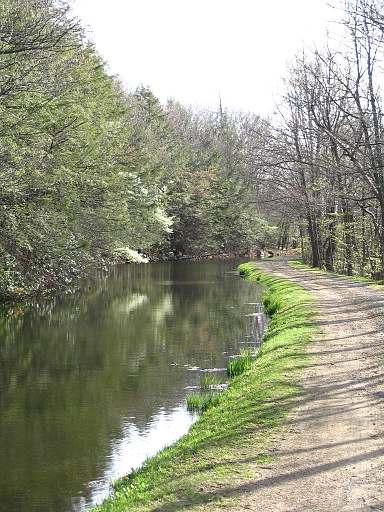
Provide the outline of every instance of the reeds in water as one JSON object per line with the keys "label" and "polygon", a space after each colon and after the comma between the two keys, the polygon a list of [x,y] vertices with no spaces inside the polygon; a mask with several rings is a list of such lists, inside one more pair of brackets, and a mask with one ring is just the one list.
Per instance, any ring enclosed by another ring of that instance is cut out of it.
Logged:
{"label": "reeds in water", "polygon": [[187,410],[201,413],[219,402],[220,396],[218,392],[198,392],[189,394],[186,398],[187,406]]}
{"label": "reeds in water", "polygon": [[227,369],[227,373],[230,378],[232,378],[241,374],[250,368],[256,356],[255,352],[249,349],[244,349],[246,350],[241,351],[240,355],[232,358],[228,362]]}
{"label": "reeds in water", "polygon": [[[201,376],[200,381],[200,391],[189,394],[186,398],[187,406],[188,410],[201,413],[219,402],[220,398],[220,391],[222,390],[223,382],[219,376],[207,373]],[[246,349],[241,351],[240,355],[233,357],[228,361],[227,370],[227,375],[232,378],[241,374],[250,368],[256,356],[256,352],[250,349]]]}
{"label": "reeds in water", "polygon": [[186,398],[187,406],[188,410],[202,413],[210,407],[218,403],[223,384],[220,376],[207,373],[200,376],[200,391],[189,394]]}

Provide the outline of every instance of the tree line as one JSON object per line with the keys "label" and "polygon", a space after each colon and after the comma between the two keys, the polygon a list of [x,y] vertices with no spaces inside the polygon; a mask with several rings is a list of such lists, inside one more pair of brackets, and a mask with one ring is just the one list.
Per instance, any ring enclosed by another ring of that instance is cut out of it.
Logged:
{"label": "tree line", "polygon": [[268,146],[268,153],[263,156],[263,179],[268,185],[280,208],[284,209],[297,224],[298,236],[304,257],[314,266],[351,275],[356,274],[382,278],[384,270],[384,160],[383,103],[382,90],[384,46],[384,3],[380,0],[347,0],[334,5],[341,31],[337,43],[329,41],[322,50],[302,52],[291,65],[286,80],[285,94],[280,106],[278,119],[271,128],[271,136]]}
{"label": "tree line", "polygon": [[382,70],[384,43],[384,2],[380,0],[341,0],[335,7],[341,27],[338,45],[328,42],[323,49],[299,54],[294,60],[285,79],[285,91],[275,116],[268,120],[254,114],[228,112],[219,105],[215,111],[194,110],[170,99],[164,106],[147,86],[128,92],[116,77],[110,76],[105,65],[64,0],[2,0],[0,7],[0,276],[0,299],[6,299],[67,285],[77,277],[118,260],[130,260],[139,253],[152,259],[248,254],[251,248],[297,249],[314,266],[344,273],[384,277],[384,176]]}
{"label": "tree line", "polygon": [[233,114],[219,108],[214,112],[195,111],[171,100],[164,106],[147,87],[139,87],[135,92],[127,92],[117,78],[110,76],[95,48],[86,38],[79,21],[72,17],[68,4],[58,0],[2,0],[0,7],[0,114],[2,121],[0,131],[0,297],[4,299],[70,284],[73,278],[98,267],[106,266],[118,257],[129,258],[133,250],[157,258],[245,253],[259,240],[274,238],[274,227],[260,214],[255,198],[256,156],[269,125],[257,115]]}

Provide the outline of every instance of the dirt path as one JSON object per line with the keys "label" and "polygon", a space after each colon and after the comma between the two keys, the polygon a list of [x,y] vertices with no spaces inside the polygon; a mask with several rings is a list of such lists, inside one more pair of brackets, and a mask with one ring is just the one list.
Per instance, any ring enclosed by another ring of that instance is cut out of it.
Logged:
{"label": "dirt path", "polygon": [[231,510],[259,510],[263,512],[291,512],[318,511],[327,512],[384,510],[384,292],[378,291],[363,284],[316,273],[292,269],[286,263],[266,262],[261,265],[264,269],[276,272],[308,288],[317,300],[319,311],[319,319],[324,335],[310,345],[309,353],[315,355],[301,381],[304,391],[287,423],[280,443],[273,450],[278,457],[277,462],[259,472],[256,478],[245,483],[236,489],[242,494],[240,500],[225,508]]}

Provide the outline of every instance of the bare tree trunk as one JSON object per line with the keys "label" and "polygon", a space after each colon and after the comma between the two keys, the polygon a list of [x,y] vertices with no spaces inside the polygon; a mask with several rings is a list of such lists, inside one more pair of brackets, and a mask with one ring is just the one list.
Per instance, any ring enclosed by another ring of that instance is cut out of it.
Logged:
{"label": "bare tree trunk", "polygon": [[314,267],[321,267],[321,257],[317,223],[316,219],[311,215],[309,214],[307,218],[308,226],[308,233],[310,241],[311,249],[311,265]]}

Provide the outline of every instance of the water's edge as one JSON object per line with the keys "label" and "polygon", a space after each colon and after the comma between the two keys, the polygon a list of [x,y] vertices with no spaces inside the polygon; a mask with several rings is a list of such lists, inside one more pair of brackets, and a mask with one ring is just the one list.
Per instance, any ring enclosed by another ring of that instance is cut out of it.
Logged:
{"label": "water's edge", "polygon": [[2,449],[2,464],[0,468],[0,508],[10,512],[83,512],[108,496],[111,482],[137,469],[146,459],[185,434],[196,419],[187,409],[185,399],[207,372],[224,373],[229,358],[255,342],[260,324],[253,316],[258,299],[258,288],[247,284],[232,271],[237,263],[229,261],[173,262],[118,266],[94,282],[85,283],[80,293],[35,300],[31,305],[13,306],[7,315],[0,319],[0,365],[4,370],[0,375],[0,445]]}
{"label": "water's edge", "polygon": [[[305,348],[318,331],[313,319],[316,313],[313,298],[307,290],[287,280],[259,270],[252,263],[240,266],[246,280],[264,285],[263,301],[271,320],[258,356],[250,370],[236,378],[217,406],[204,413],[186,435],[173,445],[162,451],[131,476],[117,482],[115,495],[94,511],[101,512],[148,512],[152,510],[181,510],[206,504],[223,504],[227,495],[232,506],[234,494],[241,494],[242,482],[249,483],[250,475],[255,473],[255,466],[271,461],[270,448],[276,441],[276,435],[289,411],[294,407],[298,389],[298,378],[308,363]],[[291,329],[292,321],[296,327]]]}
{"label": "water's edge", "polygon": [[[195,427],[199,430],[199,423],[207,412],[207,411],[200,414],[195,413],[193,420],[187,430],[170,444],[166,445],[158,450],[137,468],[128,473],[111,484],[109,497],[102,501],[101,505],[110,503],[113,499],[116,493],[130,481],[131,477],[135,478],[136,475],[146,471],[147,466],[150,466],[162,457],[162,453],[166,453],[170,450],[177,448],[178,444],[191,435],[191,428]],[[259,313],[263,314],[262,332],[257,344],[258,345],[253,347],[258,350],[260,349],[264,338],[268,331],[268,327],[270,319],[263,306],[263,302],[250,302],[249,305],[257,305]],[[247,282],[247,278],[237,269],[226,273],[231,273],[236,275]],[[231,381],[230,379],[226,388],[222,390],[220,394],[225,398],[225,395],[230,391]],[[267,291],[267,287],[265,284],[257,283],[251,283],[254,285],[256,284],[261,288],[263,296]],[[96,512],[100,510],[98,505],[90,510],[90,512]],[[237,357],[235,354],[230,357]],[[253,316],[253,314],[249,314],[248,316]]]}

